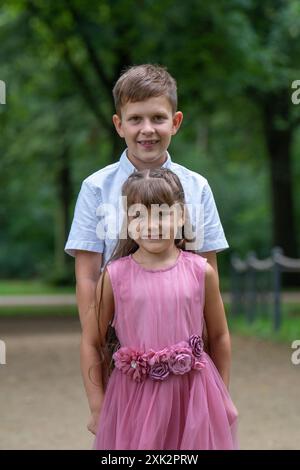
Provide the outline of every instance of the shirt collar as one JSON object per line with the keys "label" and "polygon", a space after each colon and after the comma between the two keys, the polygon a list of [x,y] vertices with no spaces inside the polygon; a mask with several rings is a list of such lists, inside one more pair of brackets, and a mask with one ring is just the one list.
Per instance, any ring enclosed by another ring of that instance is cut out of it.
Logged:
{"label": "shirt collar", "polygon": [[[127,155],[127,149],[125,149],[120,158],[120,164],[122,168],[123,168],[128,176],[135,171],[137,171],[137,169],[131,162],[128,158]],[[166,168],[170,169],[171,167],[171,162],[172,164],[171,158],[168,152],[167,153],[167,158],[163,165],[162,164],[161,168]]]}

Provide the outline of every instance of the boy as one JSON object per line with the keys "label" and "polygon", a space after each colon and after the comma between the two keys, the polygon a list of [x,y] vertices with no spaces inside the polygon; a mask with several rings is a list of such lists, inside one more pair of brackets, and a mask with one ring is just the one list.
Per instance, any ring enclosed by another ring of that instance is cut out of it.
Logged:
{"label": "boy", "polygon": [[127,148],[121,156],[119,162],[109,165],[93,174],[84,180],[76,205],[72,226],[65,249],[67,253],[75,257],[76,287],[77,300],[81,324],[84,322],[85,313],[94,301],[95,290],[101,267],[109,258],[117,241],[109,237],[98,237],[97,233],[101,219],[101,207],[108,204],[118,207],[122,184],[135,169],[141,170],[147,168],[168,167],[177,174],[183,186],[187,205],[194,208],[201,204],[203,208],[203,242],[196,248],[206,259],[217,272],[216,252],[228,247],[211,190],[205,178],[198,174],[172,162],[167,150],[172,137],[179,130],[183,117],[182,113],[177,110],[177,93],[176,82],[164,68],[149,64],[130,67],[118,80],[113,90],[116,111],[113,120],[117,133],[126,141]]}

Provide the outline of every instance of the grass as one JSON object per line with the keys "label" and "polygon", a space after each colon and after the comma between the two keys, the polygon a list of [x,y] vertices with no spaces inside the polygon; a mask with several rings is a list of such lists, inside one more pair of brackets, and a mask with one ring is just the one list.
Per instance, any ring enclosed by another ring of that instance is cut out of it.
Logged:
{"label": "grass", "polygon": [[290,343],[296,339],[300,339],[300,304],[288,303],[290,304],[284,304],[282,308],[282,319],[280,331],[275,332],[273,328],[273,320],[271,315],[261,311],[251,324],[246,318],[246,314],[241,314],[234,316],[232,313],[227,315],[228,324],[231,332],[246,336],[254,336],[263,339],[279,342]]}
{"label": "grass", "polygon": [[30,317],[34,316],[38,317],[45,316],[62,316],[78,316],[77,310],[77,306],[68,305],[63,306],[26,306],[0,307],[0,317]]}
{"label": "grass", "polygon": [[69,286],[65,286],[61,287],[53,286],[42,281],[38,281],[14,280],[0,280],[0,295],[33,295],[62,294],[66,293],[67,294],[75,292],[75,287]]}

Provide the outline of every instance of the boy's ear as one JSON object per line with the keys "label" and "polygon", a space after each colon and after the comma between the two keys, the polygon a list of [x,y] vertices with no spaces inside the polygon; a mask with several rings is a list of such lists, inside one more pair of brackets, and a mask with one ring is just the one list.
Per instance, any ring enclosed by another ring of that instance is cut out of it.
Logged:
{"label": "boy's ear", "polygon": [[118,114],[114,114],[112,118],[113,122],[117,132],[121,138],[124,138],[124,133],[122,127],[122,121],[119,115]]}
{"label": "boy's ear", "polygon": [[177,111],[173,116],[173,122],[172,135],[175,135],[179,129],[183,120],[183,114],[181,111]]}

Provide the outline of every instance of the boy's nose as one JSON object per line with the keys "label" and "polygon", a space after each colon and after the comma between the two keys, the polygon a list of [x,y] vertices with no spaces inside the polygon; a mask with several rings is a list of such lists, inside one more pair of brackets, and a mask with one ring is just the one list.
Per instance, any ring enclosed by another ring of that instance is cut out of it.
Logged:
{"label": "boy's nose", "polygon": [[151,122],[151,121],[146,120],[145,122],[144,120],[143,126],[141,130],[141,133],[146,135],[151,134],[154,132],[153,126]]}

